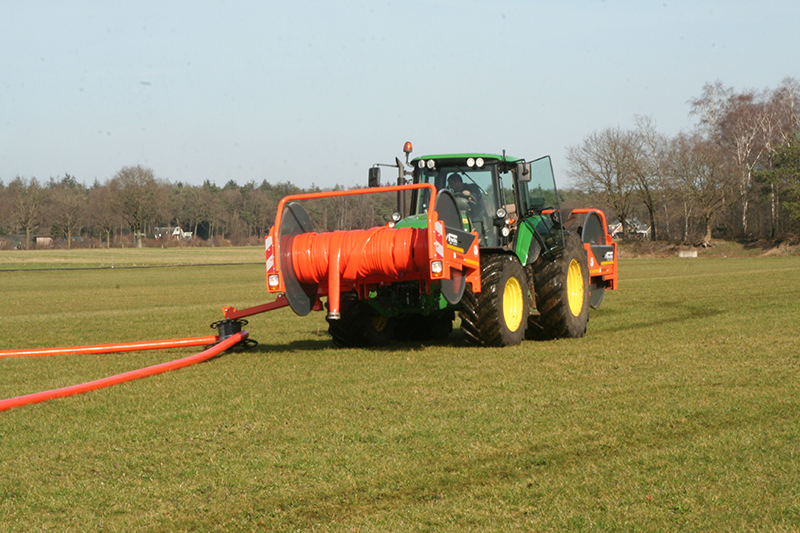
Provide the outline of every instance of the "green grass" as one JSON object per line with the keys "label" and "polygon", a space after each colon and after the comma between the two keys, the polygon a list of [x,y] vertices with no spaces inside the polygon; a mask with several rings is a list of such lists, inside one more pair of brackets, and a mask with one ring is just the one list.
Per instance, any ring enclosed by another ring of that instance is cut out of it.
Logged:
{"label": "green grass", "polygon": [[[301,319],[286,309],[253,317],[247,328],[261,344],[251,352],[229,354],[197,366],[98,391],[0,413],[0,531],[510,531],[800,531],[800,282],[800,257],[627,260],[620,264],[620,291],[607,294],[602,309],[592,312],[588,335],[581,339],[533,343],[505,349],[466,349],[458,332],[439,345],[400,344],[381,350],[338,350],[331,347],[322,312]],[[211,265],[185,268],[0,272],[4,334],[0,349],[53,346],[205,335],[225,304],[241,308],[266,302],[263,264]],[[0,399],[72,384],[195,353],[193,349],[109,355],[0,359]],[[214,262],[185,250],[158,250],[162,264]],[[241,255],[240,264],[263,259],[261,248],[223,250]],[[73,251],[75,264],[98,264],[91,251]],[[141,261],[138,250],[125,250],[118,260],[130,265]]]}
{"label": "green grass", "polygon": [[114,248],[69,250],[53,249],[30,251],[0,251],[0,271],[31,270],[47,269],[47,270],[88,268],[93,269],[172,266],[196,266],[201,265],[264,262],[264,251],[262,247],[192,247],[174,248],[158,248],[126,249]]}

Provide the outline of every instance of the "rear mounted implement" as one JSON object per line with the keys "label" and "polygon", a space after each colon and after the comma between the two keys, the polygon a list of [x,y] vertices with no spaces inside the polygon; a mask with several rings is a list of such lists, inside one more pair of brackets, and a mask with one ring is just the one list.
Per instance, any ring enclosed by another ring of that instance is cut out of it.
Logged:
{"label": "rear mounted implement", "polygon": [[[288,196],[280,201],[275,225],[265,240],[268,290],[284,293],[288,304],[297,315],[305,316],[316,306],[320,308],[319,297],[327,296],[328,320],[342,319],[341,294],[353,291],[361,301],[366,301],[382,287],[401,282],[406,286],[416,285],[420,294],[441,294],[451,305],[459,302],[468,283],[475,292],[480,291],[478,235],[464,231],[455,198],[449,190],[438,191],[430,184],[384,187],[377,190],[366,189]],[[433,199],[427,214],[426,227],[398,227],[393,223],[371,229],[315,233],[308,215],[299,202],[305,200],[366,194],[378,192],[397,192],[414,191],[425,188]]]}

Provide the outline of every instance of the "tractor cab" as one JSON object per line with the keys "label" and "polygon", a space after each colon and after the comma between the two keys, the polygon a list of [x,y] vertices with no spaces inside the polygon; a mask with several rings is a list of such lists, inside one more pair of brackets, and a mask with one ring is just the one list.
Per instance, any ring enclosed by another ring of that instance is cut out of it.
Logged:
{"label": "tractor cab", "polygon": [[[414,183],[429,183],[435,186],[436,190],[449,189],[454,195],[460,211],[463,217],[464,229],[478,232],[481,247],[500,247],[507,243],[507,236],[502,236],[501,229],[504,225],[508,212],[506,205],[515,206],[514,180],[507,168],[500,169],[498,157],[487,154],[457,154],[422,157],[412,160]],[[427,212],[429,201],[430,190],[426,189],[412,193],[410,215],[419,215]]]}
{"label": "tractor cab", "polygon": [[[561,244],[560,227],[554,222],[553,213],[558,213],[558,198],[549,155],[532,162],[503,155],[476,153],[425,156],[412,159],[413,183],[430,183],[438,190],[448,189],[454,194],[461,213],[464,229],[477,232],[481,248],[517,249],[521,243],[525,249],[516,251],[525,258],[534,240],[538,251],[555,247]],[[409,214],[411,218],[427,213],[430,189],[419,189],[412,194]]]}

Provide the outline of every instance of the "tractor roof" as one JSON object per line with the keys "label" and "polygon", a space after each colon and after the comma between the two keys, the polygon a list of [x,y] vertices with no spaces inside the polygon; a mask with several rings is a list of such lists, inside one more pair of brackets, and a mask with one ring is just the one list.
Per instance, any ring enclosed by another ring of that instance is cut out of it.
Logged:
{"label": "tractor roof", "polygon": [[[484,153],[460,153],[456,154],[449,154],[427,155],[414,158],[411,162],[417,162],[415,161],[433,159],[438,161],[447,160],[464,160],[468,158],[476,158],[480,157],[486,160],[496,160],[503,161],[504,159],[503,155]],[[513,162],[520,161],[523,159],[505,155],[505,162]]]}

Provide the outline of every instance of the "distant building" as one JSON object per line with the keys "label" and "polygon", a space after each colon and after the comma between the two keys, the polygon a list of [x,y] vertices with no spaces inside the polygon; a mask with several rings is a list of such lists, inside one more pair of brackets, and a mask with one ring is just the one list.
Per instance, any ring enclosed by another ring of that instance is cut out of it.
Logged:
{"label": "distant building", "polygon": [[[635,238],[645,239],[649,239],[651,234],[651,227],[641,222],[635,218],[631,218],[626,221],[627,231],[628,236]],[[622,222],[615,220],[608,224],[608,231],[612,238],[617,238],[622,236]]]}
{"label": "distant building", "polygon": [[178,239],[191,239],[193,234],[190,232],[183,231],[180,227],[155,227],[154,230],[154,235],[155,239],[160,239],[163,237],[172,237]]}

